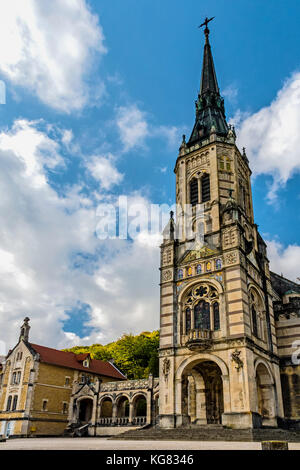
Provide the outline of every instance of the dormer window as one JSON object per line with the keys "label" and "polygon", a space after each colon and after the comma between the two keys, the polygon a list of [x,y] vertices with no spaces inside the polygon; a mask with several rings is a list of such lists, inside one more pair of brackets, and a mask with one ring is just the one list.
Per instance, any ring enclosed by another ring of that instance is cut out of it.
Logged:
{"label": "dormer window", "polygon": [[83,366],[85,367],[89,367],[89,360],[87,359],[83,361]]}

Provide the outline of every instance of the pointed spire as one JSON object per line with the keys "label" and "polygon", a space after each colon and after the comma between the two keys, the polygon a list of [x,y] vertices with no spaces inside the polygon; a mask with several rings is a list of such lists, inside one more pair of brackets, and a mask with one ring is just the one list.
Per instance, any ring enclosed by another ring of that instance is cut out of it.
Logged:
{"label": "pointed spire", "polygon": [[216,75],[209,37],[210,32],[207,26],[214,18],[209,19],[207,17],[204,22],[200,27],[205,26],[204,35],[205,33],[205,40],[201,81],[200,90],[196,104],[196,121],[191,136],[187,145],[190,146],[200,142],[209,138],[214,140],[218,135],[225,137],[227,136],[229,129],[226,121],[224,103],[223,97],[221,97]]}
{"label": "pointed spire", "polygon": [[200,95],[204,94],[209,91],[219,94],[219,90],[214,64],[211,48],[209,41],[209,35],[210,31],[206,26],[204,33],[206,38],[204,50],[202,73],[200,91]]}

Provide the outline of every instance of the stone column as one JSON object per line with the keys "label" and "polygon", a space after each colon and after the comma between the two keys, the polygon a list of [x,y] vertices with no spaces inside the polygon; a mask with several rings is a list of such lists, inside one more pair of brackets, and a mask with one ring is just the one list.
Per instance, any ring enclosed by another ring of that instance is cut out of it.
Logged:
{"label": "stone column", "polygon": [[91,421],[93,426],[97,425],[96,424],[97,418],[97,395],[94,395],[93,400],[92,418]]}
{"label": "stone column", "polygon": [[193,376],[191,374],[188,378],[189,382],[188,389],[188,393],[189,401],[188,412],[190,416],[191,420],[191,422],[194,422],[196,418],[196,396],[195,381]]}
{"label": "stone column", "polygon": [[129,404],[129,424],[132,424],[133,423],[134,413],[134,403],[131,401]]}
{"label": "stone column", "polygon": [[147,394],[146,404],[147,406],[146,423],[149,424],[151,424],[151,407],[152,395],[151,391],[148,391]]}
{"label": "stone column", "polygon": [[207,424],[206,407],[206,392],[205,387],[201,386],[198,388],[197,386],[196,391],[196,424]]}
{"label": "stone column", "polygon": [[116,423],[117,413],[117,404],[115,403],[113,403],[112,408],[112,424],[115,424]]}

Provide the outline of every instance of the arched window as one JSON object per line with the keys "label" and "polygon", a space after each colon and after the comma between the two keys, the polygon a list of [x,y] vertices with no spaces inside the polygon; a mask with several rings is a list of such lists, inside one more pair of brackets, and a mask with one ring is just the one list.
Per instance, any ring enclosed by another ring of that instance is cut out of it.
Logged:
{"label": "arched window", "polygon": [[192,269],[193,268],[189,267],[187,269],[187,274],[188,276],[192,276]]}
{"label": "arched window", "polygon": [[211,262],[207,262],[206,265],[206,271],[211,271]]}
{"label": "arched window", "polygon": [[194,310],[194,321],[195,329],[205,329],[210,330],[210,308],[209,303],[203,300],[201,300],[195,305]]}
{"label": "arched window", "polygon": [[13,399],[12,411],[15,411],[17,409],[17,405],[18,397],[16,394]]}
{"label": "arched window", "polygon": [[191,330],[220,330],[219,295],[217,289],[208,283],[199,283],[190,289],[186,294],[184,298],[182,311],[184,316],[183,330],[186,331],[182,334],[187,334]]}
{"label": "arched window", "polygon": [[258,333],[257,320],[257,314],[254,306],[252,306],[252,322],[253,334],[257,337],[258,337]]}
{"label": "arched window", "polygon": [[222,267],[222,263],[221,259],[217,259],[215,262],[215,266],[217,270],[221,269]]}
{"label": "arched window", "polygon": [[219,304],[218,302],[214,302],[213,307],[213,314],[214,326],[214,330],[216,331],[220,329],[220,321],[219,308]]}
{"label": "arched window", "polygon": [[193,178],[190,183],[190,202],[192,206],[198,204],[198,180],[195,178]]}
{"label": "arched window", "polygon": [[178,279],[182,279],[183,277],[183,271],[184,270],[180,269],[178,271],[177,277]]}
{"label": "arched window", "polygon": [[202,202],[206,202],[210,200],[210,178],[209,174],[205,173],[202,178],[201,182],[202,198]]}
{"label": "arched window", "polygon": [[191,309],[188,307],[186,310],[185,315],[186,313],[185,318],[185,328],[187,334],[191,329]]}
{"label": "arched window", "polygon": [[9,396],[7,402],[7,404],[6,411],[10,411],[11,408],[12,396]]}
{"label": "arched window", "polygon": [[252,332],[254,336],[260,339],[267,341],[267,337],[266,330],[267,327],[265,318],[263,318],[264,304],[258,292],[254,288],[250,288],[250,309],[252,328]]}
{"label": "arched window", "polygon": [[202,268],[201,264],[198,264],[197,267],[197,274],[201,274],[202,272]]}

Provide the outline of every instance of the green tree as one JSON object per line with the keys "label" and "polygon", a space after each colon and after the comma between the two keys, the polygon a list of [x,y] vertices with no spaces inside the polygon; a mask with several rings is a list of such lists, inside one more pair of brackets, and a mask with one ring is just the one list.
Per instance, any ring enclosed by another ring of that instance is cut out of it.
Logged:
{"label": "green tree", "polygon": [[131,334],[125,334],[115,342],[110,343],[106,345],[96,344],[89,346],[77,346],[65,351],[71,351],[78,354],[90,352],[92,358],[105,361],[113,359],[116,366],[126,375],[128,379],[134,379],[147,378],[151,372],[156,378],[158,375],[158,359],[159,333],[157,330],[152,332],[144,332],[135,336]]}

